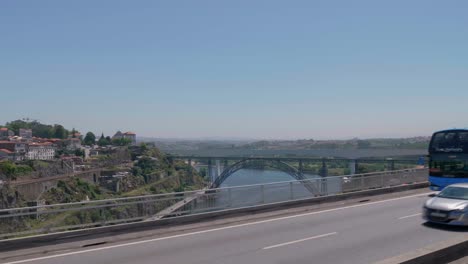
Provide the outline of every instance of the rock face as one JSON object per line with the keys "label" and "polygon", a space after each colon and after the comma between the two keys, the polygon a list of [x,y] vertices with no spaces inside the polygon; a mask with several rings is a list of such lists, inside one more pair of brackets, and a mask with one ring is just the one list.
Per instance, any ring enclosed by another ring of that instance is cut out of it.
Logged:
{"label": "rock face", "polygon": [[19,207],[24,205],[24,202],[18,192],[8,184],[4,184],[6,185],[0,185],[0,209],[12,208]]}
{"label": "rock face", "polygon": [[102,193],[99,186],[90,183],[86,181],[79,178],[74,177],[63,180],[58,181],[57,186],[44,193],[41,198],[48,204],[77,202],[84,201],[89,199],[94,200],[103,198]]}
{"label": "rock face", "polygon": [[30,174],[34,178],[43,178],[50,177],[63,174],[73,173],[73,167],[70,165],[66,163],[61,161],[53,162],[46,162],[40,161],[42,162],[32,162],[32,166],[34,170],[35,171]]}
{"label": "rock face", "polygon": [[[27,205],[17,191],[13,188],[8,185],[0,185],[0,209],[14,208],[26,206]],[[0,226],[0,234],[4,234],[13,233],[20,231],[28,230],[29,226],[28,223],[27,218],[21,217],[15,217],[13,218],[6,218],[2,219]]]}

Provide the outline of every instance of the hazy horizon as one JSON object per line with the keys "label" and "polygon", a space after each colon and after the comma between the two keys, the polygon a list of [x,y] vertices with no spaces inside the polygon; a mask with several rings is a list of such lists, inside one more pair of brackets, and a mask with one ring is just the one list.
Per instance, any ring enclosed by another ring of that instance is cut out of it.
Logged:
{"label": "hazy horizon", "polygon": [[430,135],[437,130],[468,126],[468,109],[465,102],[468,97],[468,2],[450,3],[426,0],[377,2],[371,0],[343,1],[235,1],[229,2],[210,0],[180,2],[144,0],[133,2],[83,0],[76,2],[54,0],[34,1],[0,2],[0,56],[0,81],[2,104],[0,123],[28,117],[49,124],[59,123],[83,132],[112,135],[118,130],[136,132],[138,136],[164,138],[326,139],[367,138],[397,138]]}
{"label": "hazy horizon", "polygon": [[176,138],[165,138],[155,137],[137,136],[137,139],[142,140],[151,140],[172,141],[220,141],[220,142],[225,141],[245,141],[243,142],[250,141],[292,141],[307,140],[326,141],[330,140],[331,141],[335,140],[340,141],[345,141],[358,139],[361,140],[372,140],[385,139],[383,140],[400,139],[426,137],[430,139],[431,135],[420,135],[422,136],[406,137],[376,137],[364,138],[354,137],[348,138],[350,137],[340,138],[328,138],[330,139],[324,138],[241,138],[219,137],[211,137],[189,138],[182,138],[184,137]]}

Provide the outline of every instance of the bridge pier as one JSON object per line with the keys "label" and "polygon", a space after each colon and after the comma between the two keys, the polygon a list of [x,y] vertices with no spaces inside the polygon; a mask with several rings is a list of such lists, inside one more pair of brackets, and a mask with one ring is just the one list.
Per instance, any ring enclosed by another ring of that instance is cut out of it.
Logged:
{"label": "bridge pier", "polygon": [[356,160],[350,160],[349,165],[350,175],[352,175],[356,174],[356,168],[357,170],[356,165],[357,164]]}
{"label": "bridge pier", "polygon": [[207,170],[208,178],[210,179],[210,183],[213,183],[214,181],[212,174],[212,161],[210,158],[208,161],[208,166]]}
{"label": "bridge pier", "polygon": [[301,160],[299,160],[299,169],[298,169],[300,174],[303,174],[303,161]]}
{"label": "bridge pier", "polygon": [[322,166],[319,172],[319,175],[323,177],[327,177],[328,175],[328,170],[327,165],[325,160],[322,160]]}
{"label": "bridge pier", "polygon": [[193,181],[194,180],[196,180],[192,177],[195,175],[193,173],[192,160],[190,159],[188,159],[188,171],[190,178],[191,176]]}
{"label": "bridge pier", "polygon": [[320,194],[322,195],[326,195],[328,192],[328,188],[327,179],[324,178],[327,177],[328,177],[328,170],[327,165],[325,159],[323,159],[322,162],[322,166],[320,170],[319,175],[322,177],[320,181]]}
{"label": "bridge pier", "polygon": [[394,169],[395,171],[395,164],[394,160],[390,159],[387,161],[387,170],[393,171]]}
{"label": "bridge pier", "polygon": [[220,160],[217,160],[215,161],[216,165],[216,172],[215,179],[219,177],[221,174],[221,164]]}

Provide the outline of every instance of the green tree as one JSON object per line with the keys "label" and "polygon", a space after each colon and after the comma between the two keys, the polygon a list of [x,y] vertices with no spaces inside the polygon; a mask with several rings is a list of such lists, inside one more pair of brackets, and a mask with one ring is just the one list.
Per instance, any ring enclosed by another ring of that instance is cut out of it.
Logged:
{"label": "green tree", "polygon": [[205,168],[200,168],[199,172],[200,176],[205,177],[207,177],[207,169]]}
{"label": "green tree", "polygon": [[130,139],[126,138],[123,138],[119,139],[114,139],[112,140],[112,144],[118,146],[126,146],[130,145],[132,141]]}
{"label": "green tree", "polygon": [[142,174],[143,175],[147,175],[152,173],[159,169],[160,169],[159,162],[155,160],[150,157],[144,157],[140,159],[139,159],[135,165],[133,171],[134,175],[138,175]]}
{"label": "green tree", "polygon": [[146,143],[142,142],[140,145],[140,146],[142,153],[146,153],[149,149],[148,145]]}
{"label": "green tree", "polygon": [[19,130],[20,128],[24,128],[26,129],[30,128],[29,122],[28,124],[27,122],[20,120],[15,120],[17,121],[7,122],[5,126],[9,129],[13,131],[16,135],[19,135]]}
{"label": "green tree", "polygon": [[84,140],[84,144],[86,145],[90,145],[88,146],[94,145],[96,141],[96,137],[92,132],[88,132],[85,137]]}
{"label": "green tree", "polygon": [[53,125],[55,126],[43,124],[37,121],[28,122],[21,120],[15,120],[17,121],[7,122],[6,127],[13,131],[17,135],[19,135],[19,129],[31,129],[33,136],[37,137],[46,138],[50,138],[54,137],[63,139],[68,136],[68,131],[61,125]]}
{"label": "green tree", "polygon": [[371,147],[371,143],[369,141],[365,140],[358,140],[357,145],[359,149],[363,149]]}
{"label": "green tree", "polygon": [[5,162],[0,162],[0,176],[1,174],[6,175],[7,179],[14,180],[18,177],[16,176],[22,176],[29,173],[33,171],[32,167],[31,167],[27,165],[17,165],[14,163],[10,161],[3,161]]}
{"label": "green tree", "polygon": [[54,126],[54,130],[53,137],[55,138],[64,139],[68,137],[68,131],[61,125],[56,125]]}
{"label": "green tree", "polygon": [[99,146],[103,146],[107,145],[106,138],[105,138],[103,133],[102,133],[100,138],[99,139],[97,143]]}
{"label": "green tree", "polygon": [[74,154],[79,157],[81,157],[85,158],[85,154],[84,150],[78,149],[76,149]]}
{"label": "green tree", "polygon": [[29,123],[32,130],[32,132],[33,136],[43,138],[52,138],[53,134],[53,126],[49,125],[41,124],[41,123],[37,121],[34,121]]}

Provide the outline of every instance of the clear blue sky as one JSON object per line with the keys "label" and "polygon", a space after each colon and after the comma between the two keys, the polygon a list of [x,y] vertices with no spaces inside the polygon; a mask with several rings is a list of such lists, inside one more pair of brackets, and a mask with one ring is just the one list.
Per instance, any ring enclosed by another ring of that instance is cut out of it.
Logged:
{"label": "clear blue sky", "polygon": [[135,131],[140,136],[196,138],[205,137],[266,138],[312,138],[391,137],[429,135],[433,130],[468,126],[468,1],[401,0],[385,1],[310,1],[241,0],[139,1],[92,0],[68,1],[11,1],[0,2],[0,123],[24,117],[36,118],[45,123],[62,123],[68,128],[110,134],[118,129]]}

